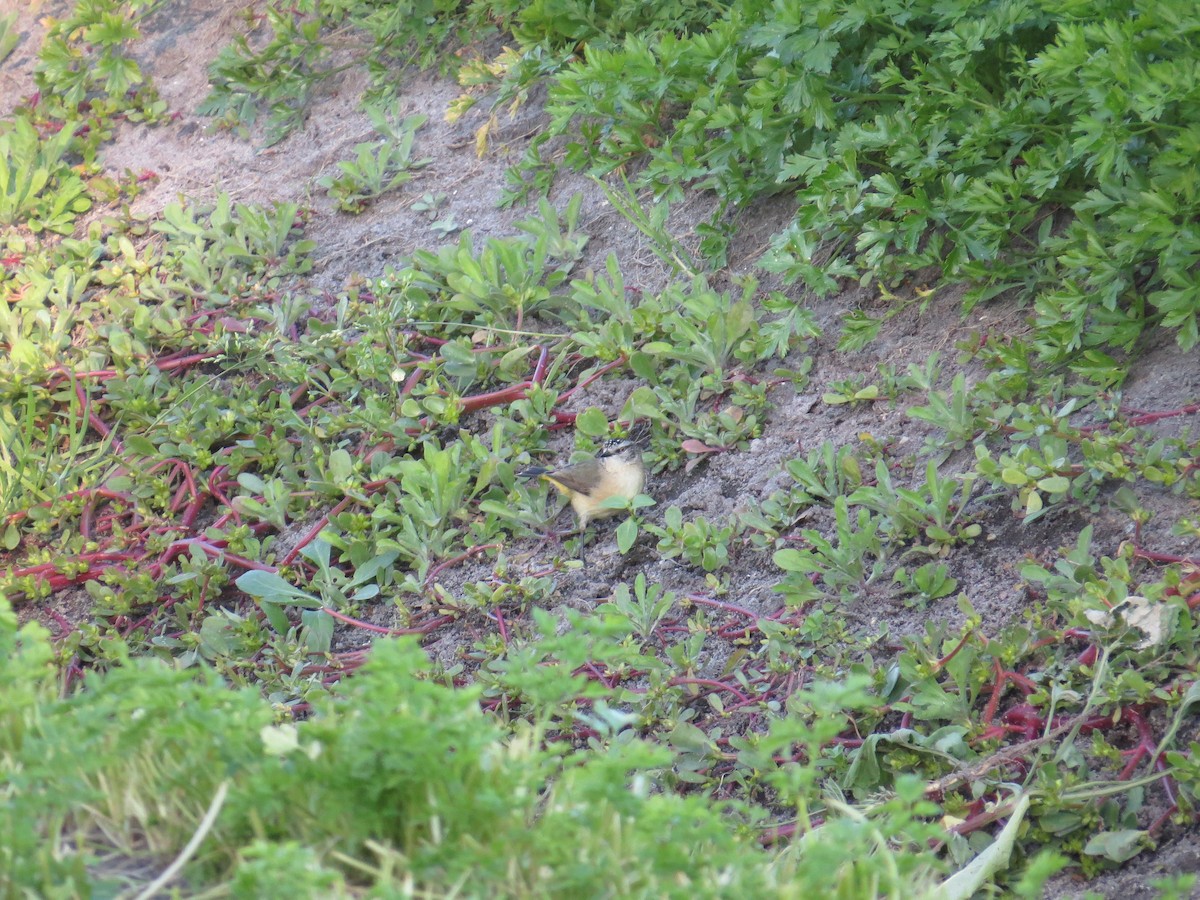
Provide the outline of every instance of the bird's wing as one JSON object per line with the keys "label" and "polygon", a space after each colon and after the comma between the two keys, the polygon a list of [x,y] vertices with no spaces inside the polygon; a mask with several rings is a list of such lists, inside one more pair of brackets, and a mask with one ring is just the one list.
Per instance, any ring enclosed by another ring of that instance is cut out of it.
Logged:
{"label": "bird's wing", "polygon": [[570,466],[560,470],[545,473],[543,477],[560,488],[570,492],[586,494],[595,488],[595,473],[593,467],[585,465]]}

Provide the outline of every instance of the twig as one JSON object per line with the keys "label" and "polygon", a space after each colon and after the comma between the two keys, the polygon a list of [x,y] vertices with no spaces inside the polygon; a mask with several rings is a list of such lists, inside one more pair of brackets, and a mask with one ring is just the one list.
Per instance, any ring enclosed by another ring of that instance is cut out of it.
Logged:
{"label": "twig", "polygon": [[175,876],[195,853],[213,826],[226,798],[229,784],[227,780],[219,784],[210,805],[193,836],[172,862],[158,877],[135,896],[133,900],[152,900]]}

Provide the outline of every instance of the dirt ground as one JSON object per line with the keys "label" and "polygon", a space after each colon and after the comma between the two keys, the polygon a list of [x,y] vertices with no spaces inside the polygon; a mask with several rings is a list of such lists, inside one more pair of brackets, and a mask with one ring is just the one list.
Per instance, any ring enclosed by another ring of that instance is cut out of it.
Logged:
{"label": "dirt ground", "polygon": [[[209,0],[180,0],[147,19],[134,54],[178,119],[162,127],[123,125],[103,151],[103,165],[114,174],[152,170],[160,179],[136,200],[135,211],[151,216],[179,196],[202,201],[224,191],[239,201],[294,201],[312,210],[306,234],[317,245],[312,276],[292,289],[331,298],[354,276],[374,277],[414,248],[434,249],[459,238],[432,231],[410,205],[425,192],[446,194],[448,214],[479,238],[516,233],[512,223],[531,216],[530,208],[497,209],[506,169],[520,157],[541,117],[536,101],[527,105],[515,120],[502,120],[489,155],[477,159],[473,138],[486,113],[476,109],[455,124],[445,122],[444,111],[461,88],[432,74],[403,73],[402,112],[429,116],[417,139],[417,155],[434,158],[409,186],[375,201],[362,215],[341,214],[315,182],[374,132],[357,102],[366,80],[359,69],[349,68],[319,96],[303,128],[269,149],[210,128],[211,122],[195,112],[209,91],[207,66],[244,24],[238,13],[248,4]],[[818,300],[757,272],[765,289],[781,289],[812,310],[825,335],[806,352],[814,358],[810,381],[800,392],[777,386],[764,434],[746,451],[720,454],[690,474],[666,473],[648,484],[660,512],[672,504],[715,521],[784,485],[783,463],[826,442],[856,444],[864,432],[904,453],[917,453],[931,430],[898,405],[826,405],[821,398],[831,383],[857,375],[876,381],[880,363],[903,368],[940,353],[943,388],[962,367],[954,345],[984,331],[1028,331],[1023,310],[1003,301],[979,307],[964,319],[956,290],[941,290],[923,315],[914,308],[887,323],[878,339],[860,353],[835,352],[840,316],[849,309],[883,310],[875,290],[852,287],[839,296]],[[1086,521],[1075,515],[1049,516],[1025,527],[1004,503],[986,512],[984,538],[946,561],[990,632],[1020,618],[1028,602],[1017,569],[1029,556],[1046,559],[1073,542]],[[598,185],[582,176],[562,173],[550,198],[561,209],[576,192],[584,194],[580,229],[591,237],[581,267],[601,267],[608,254],[615,253],[630,288],[661,290],[671,275],[638,231],[609,205]],[[678,592],[705,592],[703,573],[644,551],[618,556],[611,528],[593,540],[591,569],[561,576],[559,584],[562,605],[586,610],[637,572]],[[1167,409],[1200,399],[1200,359],[1180,351],[1169,336],[1153,335],[1132,355],[1124,400],[1133,409]],[[1074,897],[1089,891],[1131,899],[1154,896],[1146,882],[1162,873],[1200,871],[1199,829],[1168,831],[1159,849],[1087,884],[1061,876],[1049,896]],[[928,621],[960,621],[954,597],[914,612],[884,591],[847,612],[852,631],[887,633],[892,642],[923,630]],[[33,65],[43,32],[40,17],[64,13],[67,3],[39,2],[21,14],[22,43],[0,69],[0,115],[33,92]],[[736,273],[750,273],[768,241],[789,219],[793,209],[786,199],[776,198],[741,212],[730,260]],[[778,579],[755,559],[732,560],[731,600],[765,614],[779,606],[770,586]],[[1154,550],[1194,555],[1200,547],[1168,531],[1187,501],[1165,492],[1147,500],[1162,527],[1154,531]],[[599,382],[573,399],[572,411],[596,404],[615,415],[637,382],[619,379]],[[712,199],[698,193],[673,212],[672,226],[686,246],[698,243],[692,229],[711,211]],[[1127,519],[1103,515],[1093,521],[1095,550],[1111,556],[1132,531]],[[427,646],[434,657],[452,659],[467,634],[439,633]],[[490,564],[482,561],[455,569],[446,588],[490,575]],[[59,597],[51,600],[68,619],[87,614],[81,598]],[[1173,419],[1159,423],[1164,436],[1187,427],[1187,420]],[[359,632],[339,636],[340,650],[364,643]],[[568,451],[571,435],[559,434],[557,450]],[[378,622],[388,625],[390,612],[380,609]],[[530,546],[530,570],[540,564]],[[981,374],[967,363],[968,379]]]}

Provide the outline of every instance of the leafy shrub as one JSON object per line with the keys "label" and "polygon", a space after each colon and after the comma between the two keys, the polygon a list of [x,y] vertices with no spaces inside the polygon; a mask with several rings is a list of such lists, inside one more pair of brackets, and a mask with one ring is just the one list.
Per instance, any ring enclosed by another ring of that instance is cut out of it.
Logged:
{"label": "leafy shrub", "polygon": [[893,280],[917,269],[936,265],[945,279],[974,282],[966,306],[1011,288],[1036,301],[1043,353],[1053,355],[1105,343],[1128,345],[1149,320],[1177,329],[1183,347],[1196,345],[1199,298],[1189,267],[1199,251],[1187,226],[1197,213],[1192,140],[1200,125],[1194,102],[1195,47],[1189,36],[1200,27],[1200,13],[1188,2],[1092,5],[1085,14],[1065,13],[1055,3],[956,3],[826,0],[798,5],[747,0],[702,33],[632,38],[604,49],[590,48],[551,81],[548,104],[556,133],[567,135],[567,162],[602,173],[643,154],[649,158],[641,181],[672,197],[682,182],[710,189],[737,205],[783,190],[795,193],[799,211],[765,259],[767,267],[827,294],[845,277]]}
{"label": "leafy shrub", "polygon": [[[12,611],[0,601],[0,758],[8,789],[0,814],[0,872],[9,888],[46,895],[81,894],[131,883],[135,860],[155,870],[195,833],[206,807],[218,810],[204,845],[184,875],[191,887],[224,883],[261,890],[274,863],[294,896],[341,895],[349,878],[384,888],[408,883],[435,894],[469,883],[475,895],[570,895],[739,896],[787,893],[788,883],[830,888],[841,879],[929,877],[924,863],[909,855],[890,876],[878,867],[829,868],[822,862],[836,846],[862,844],[864,863],[876,838],[862,829],[841,834],[836,845],[814,837],[810,862],[772,863],[772,854],[735,835],[721,809],[701,796],[683,797],[649,790],[650,780],[670,762],[670,753],[639,741],[617,741],[604,752],[577,753],[558,743],[543,748],[537,730],[507,734],[480,710],[476,691],[449,688],[431,679],[425,654],[410,642],[381,642],[344,697],[322,701],[306,723],[273,725],[270,706],[252,689],[231,690],[212,674],[181,671],[148,658],[90,679],[86,692],[58,698],[46,635],[36,624],[18,632]],[[918,796],[895,802],[880,826],[894,839],[905,840]]]}

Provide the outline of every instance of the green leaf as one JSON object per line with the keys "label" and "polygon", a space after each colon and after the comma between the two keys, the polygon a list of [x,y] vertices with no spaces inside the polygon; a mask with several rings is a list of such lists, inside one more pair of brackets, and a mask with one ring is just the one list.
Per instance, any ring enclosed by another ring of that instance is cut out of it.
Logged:
{"label": "green leaf", "polygon": [[1023,793],[1017,801],[1009,817],[1008,822],[994,841],[968,864],[943,882],[935,896],[940,900],[967,900],[977,894],[994,875],[1008,867],[1022,823],[1030,805],[1030,797]]}
{"label": "green leaf", "polygon": [[576,427],[577,431],[590,437],[607,437],[609,430],[609,421],[604,411],[596,407],[589,407],[576,417]]}
{"label": "green leaf", "polygon": [[635,389],[630,395],[622,411],[623,415],[633,418],[646,417],[654,417],[661,414],[660,399],[653,389],[643,385]]}
{"label": "green leaf", "polygon": [[1053,476],[1041,479],[1037,483],[1038,488],[1050,494],[1062,494],[1069,490],[1070,486],[1070,480],[1063,476]]}
{"label": "green leaf", "polygon": [[0,64],[11,53],[22,36],[15,27],[18,12],[13,12],[0,18]]}
{"label": "green leaf", "polygon": [[1101,856],[1118,863],[1124,862],[1139,854],[1147,848],[1148,832],[1141,830],[1120,830],[1118,831],[1102,832],[1093,836],[1086,844],[1083,852],[1092,856]]}
{"label": "green leaf", "polygon": [[625,555],[632,547],[637,538],[639,529],[636,521],[632,518],[628,518],[620,524],[616,530],[616,535],[619,552]]}
{"label": "green leaf", "polygon": [[305,645],[310,652],[320,654],[327,653],[331,648],[334,629],[334,618],[322,610],[307,610],[301,613],[301,622],[305,626],[304,639]]}
{"label": "green leaf", "polygon": [[799,550],[792,548],[785,548],[774,552],[773,561],[776,566],[786,571],[797,572],[810,572],[810,567],[807,563],[808,557]]}
{"label": "green leaf", "polygon": [[244,592],[259,599],[265,604],[289,604],[314,609],[323,605],[316,597],[295,587],[277,574],[259,570],[252,570],[245,573],[235,581],[236,586]]}
{"label": "green leaf", "polygon": [[1029,477],[1025,474],[1024,470],[1014,467],[1006,467],[1001,472],[1001,477],[1004,483],[1017,486],[1024,485],[1029,481]]}
{"label": "green leaf", "polygon": [[687,722],[679,722],[667,737],[669,744],[681,750],[690,751],[704,751],[709,749],[711,745],[710,739],[702,730]]}
{"label": "green leaf", "polygon": [[1026,501],[1025,512],[1027,517],[1036,515],[1042,511],[1043,507],[1043,502],[1041,496],[1036,490],[1030,491]]}
{"label": "green leaf", "polygon": [[343,483],[349,480],[353,475],[354,461],[350,454],[343,448],[337,448],[329,455],[329,469],[331,477],[335,483]]}
{"label": "green leaf", "polygon": [[261,607],[266,619],[271,626],[278,634],[283,635],[288,633],[291,626],[286,614],[281,605],[267,603]]}
{"label": "green leaf", "polygon": [[125,445],[127,451],[136,456],[152,458],[156,456],[158,452],[156,445],[144,436],[137,434],[125,434],[123,438]]}
{"label": "green leaf", "polygon": [[657,373],[657,367],[653,359],[648,353],[639,351],[631,354],[629,361],[630,368],[637,376],[646,381],[653,381]]}
{"label": "green leaf", "polygon": [[206,617],[199,631],[202,652],[210,659],[218,658],[232,653],[237,646],[235,635],[231,622],[222,615],[216,614]]}

